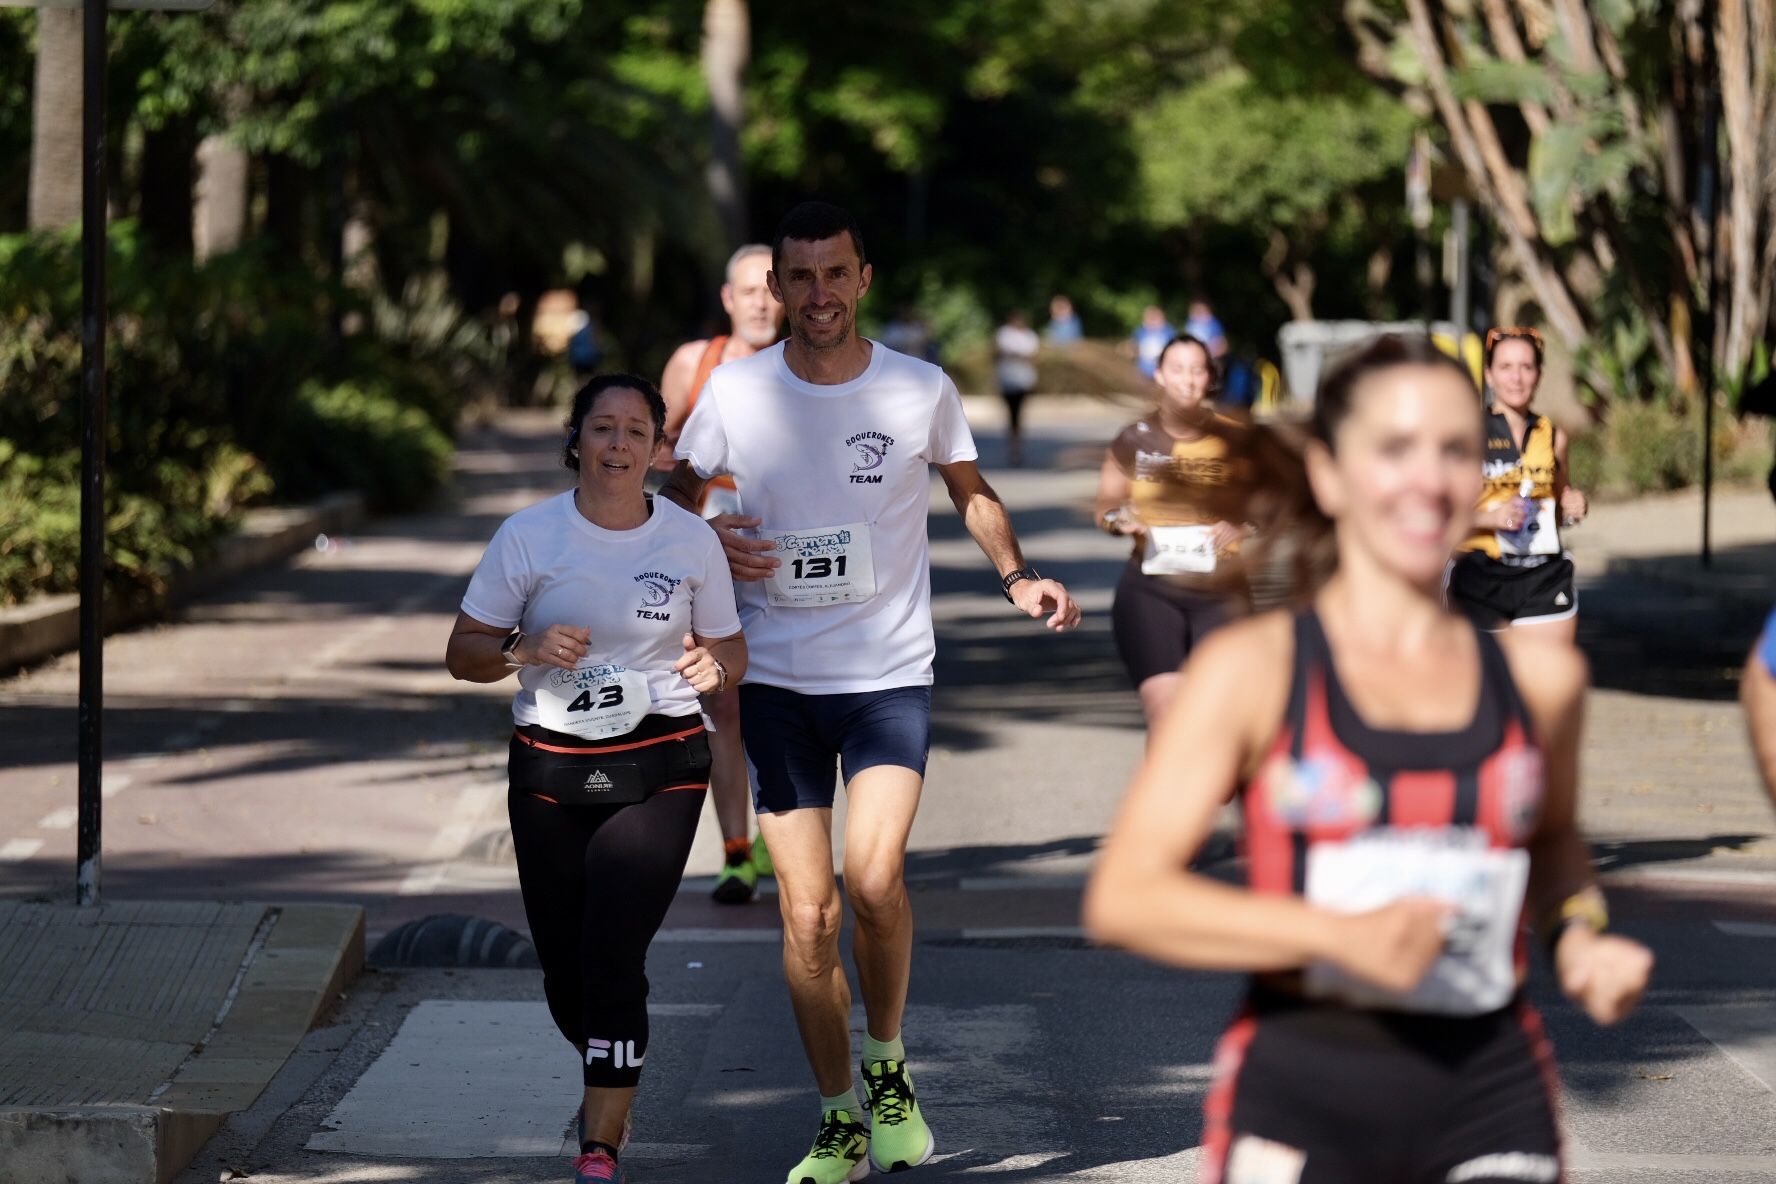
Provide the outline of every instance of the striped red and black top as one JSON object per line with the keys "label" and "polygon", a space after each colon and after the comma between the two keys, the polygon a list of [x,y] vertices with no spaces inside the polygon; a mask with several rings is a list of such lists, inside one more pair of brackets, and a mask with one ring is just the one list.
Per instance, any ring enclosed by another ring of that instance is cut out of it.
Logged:
{"label": "striped red and black top", "polygon": [[1250,888],[1266,894],[1303,894],[1308,852],[1315,843],[1344,841],[1373,828],[1479,828],[1492,848],[1522,847],[1535,829],[1544,790],[1543,761],[1531,721],[1497,641],[1477,629],[1482,682],[1473,721],[1459,731],[1428,733],[1382,730],[1367,726],[1344,694],[1320,618],[1310,609],[1296,616],[1294,673],[1287,715],[1260,769],[1242,790]]}

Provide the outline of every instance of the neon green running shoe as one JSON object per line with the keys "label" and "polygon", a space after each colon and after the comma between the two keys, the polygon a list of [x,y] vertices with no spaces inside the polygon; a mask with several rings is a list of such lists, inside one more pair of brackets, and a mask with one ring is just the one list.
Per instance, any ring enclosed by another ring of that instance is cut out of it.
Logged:
{"label": "neon green running shoe", "polygon": [[751,856],[751,862],[759,877],[774,877],[774,865],[765,842],[761,833],[755,837],[752,847]]}
{"label": "neon green running shoe", "polygon": [[869,1128],[860,1120],[861,1116],[846,1110],[827,1110],[822,1113],[818,1134],[810,1153],[788,1173],[786,1184],[840,1184],[862,1180],[870,1171],[869,1151],[871,1140]]}
{"label": "neon green running shoe", "polygon": [[738,852],[729,855],[719,874],[711,894],[713,901],[726,904],[746,904],[755,897],[758,873],[749,855]]}
{"label": "neon green running shoe", "polygon": [[861,1067],[868,1096],[867,1105],[873,1117],[869,1152],[871,1161],[878,1170],[891,1172],[905,1170],[925,1163],[935,1150],[933,1136],[920,1112],[907,1068],[903,1060],[864,1061]]}

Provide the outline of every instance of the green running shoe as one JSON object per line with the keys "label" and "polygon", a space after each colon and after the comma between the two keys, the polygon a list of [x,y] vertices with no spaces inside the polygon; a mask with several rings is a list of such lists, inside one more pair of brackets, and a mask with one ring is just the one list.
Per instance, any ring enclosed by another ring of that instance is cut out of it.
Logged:
{"label": "green running shoe", "polygon": [[745,855],[731,855],[719,874],[711,895],[716,902],[727,904],[746,904],[755,897],[758,873],[751,858]]}
{"label": "green running shoe", "polygon": [[751,862],[759,877],[774,877],[774,866],[761,832],[755,837],[751,852]]}
{"label": "green running shoe", "polygon": [[838,1184],[863,1180],[870,1172],[869,1151],[871,1139],[869,1128],[848,1110],[829,1110],[822,1113],[818,1135],[810,1153],[788,1173],[786,1184]]}
{"label": "green running shoe", "polygon": [[931,1157],[934,1147],[933,1135],[920,1113],[905,1062],[892,1060],[864,1061],[861,1067],[868,1096],[866,1105],[873,1116],[869,1152],[871,1161],[879,1171],[901,1171],[923,1164]]}

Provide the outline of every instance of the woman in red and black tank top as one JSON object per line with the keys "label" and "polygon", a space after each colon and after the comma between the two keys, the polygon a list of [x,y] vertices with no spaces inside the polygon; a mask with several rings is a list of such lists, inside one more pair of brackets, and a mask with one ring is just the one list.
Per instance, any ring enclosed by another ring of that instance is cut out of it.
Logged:
{"label": "woman in red and black tank top", "polygon": [[[1583,658],[1569,647],[1500,645],[1442,607],[1440,579],[1450,551],[1464,537],[1477,490],[1482,408],[1467,373],[1423,339],[1383,338],[1330,373],[1320,393],[1305,459],[1307,483],[1335,543],[1337,566],[1302,613],[1268,613],[1217,632],[1192,658],[1180,697],[1152,739],[1087,892],[1086,921],[1095,937],[1178,966],[1249,971],[1248,999],[1217,1050],[1215,1084],[1206,1105],[1204,1181],[1309,1184],[1555,1181],[1561,1176],[1549,1053],[1522,994],[1524,918],[1552,945],[1562,987],[1600,1023],[1616,1022],[1639,1000],[1652,960],[1642,946],[1601,932],[1605,920],[1574,820],[1579,721],[1586,678]],[[1186,871],[1229,794],[1238,792],[1244,808],[1248,886],[1233,887]]]}

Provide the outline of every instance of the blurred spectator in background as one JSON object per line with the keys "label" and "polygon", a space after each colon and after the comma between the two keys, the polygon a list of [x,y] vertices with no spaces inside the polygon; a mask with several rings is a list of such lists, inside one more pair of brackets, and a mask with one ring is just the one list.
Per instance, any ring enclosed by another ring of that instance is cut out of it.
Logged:
{"label": "blurred spectator in background", "polygon": [[1190,303],[1184,332],[1208,345],[1212,360],[1220,362],[1228,352],[1228,342],[1223,326],[1206,300],[1199,298]]}
{"label": "blurred spectator in background", "polygon": [[917,310],[910,306],[901,306],[893,318],[884,325],[881,332],[881,342],[890,349],[909,356],[937,364],[937,351],[928,327]]}
{"label": "blurred spectator in background", "polygon": [[1013,468],[1021,466],[1023,461],[1021,419],[1024,400],[1036,387],[1038,374],[1036,360],[1041,344],[1037,334],[1030,328],[1022,311],[1011,311],[994,336],[995,370],[997,381],[1008,411],[1008,459]]}
{"label": "blurred spectator in background", "polygon": [[1150,380],[1154,377],[1159,357],[1174,334],[1163,310],[1158,305],[1149,305],[1144,309],[1141,321],[1132,334],[1131,342],[1134,359],[1142,374]]}
{"label": "blurred spectator in background", "polygon": [[1772,611],[1763,632],[1748,658],[1742,673],[1741,696],[1753,749],[1767,792],[1776,800],[1776,611]]}
{"label": "blurred spectator in background", "polygon": [[600,340],[600,332],[595,305],[575,313],[575,326],[567,344],[566,352],[569,363],[576,375],[583,379],[589,378],[598,368],[605,355],[604,349]]}
{"label": "blurred spectator in background", "polygon": [[1070,300],[1066,295],[1056,294],[1049,303],[1049,320],[1042,333],[1047,343],[1052,346],[1061,347],[1080,340],[1083,335],[1081,322]]}

